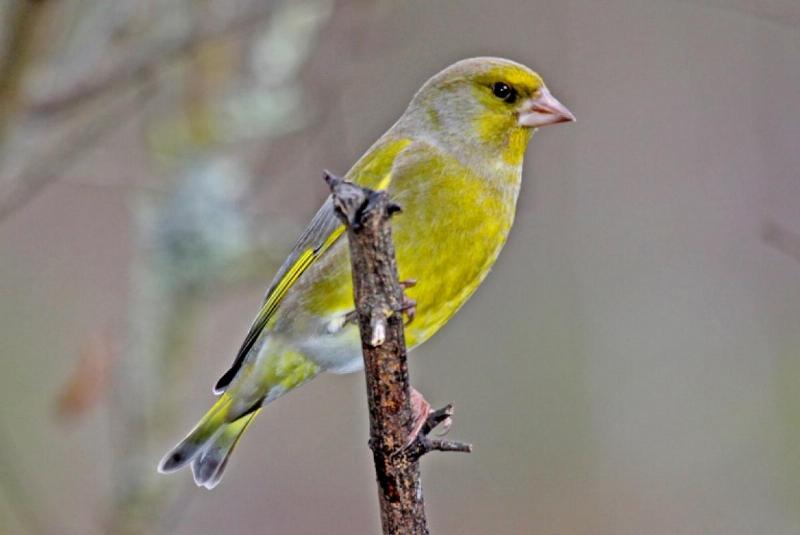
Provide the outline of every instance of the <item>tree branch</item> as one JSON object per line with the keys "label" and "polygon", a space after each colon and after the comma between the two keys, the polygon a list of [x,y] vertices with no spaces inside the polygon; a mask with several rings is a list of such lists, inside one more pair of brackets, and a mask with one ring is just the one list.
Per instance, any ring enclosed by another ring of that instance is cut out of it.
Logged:
{"label": "tree branch", "polygon": [[21,1],[9,5],[8,25],[5,29],[7,43],[0,55],[0,145],[2,145],[7,131],[17,112],[21,99],[21,89],[23,85],[23,80],[32,58],[35,41],[35,34],[45,7],[46,2],[38,1]]}
{"label": "tree branch", "polygon": [[363,188],[326,173],[325,178],[331,189],[336,212],[347,228],[354,287],[354,297],[364,356],[370,423],[370,446],[373,453],[384,534],[428,534],[420,476],[419,458],[430,451],[471,451],[471,446],[455,442],[428,438],[428,432],[452,416],[452,405],[430,413],[418,436],[411,436],[414,423],[403,324],[403,291],[398,281],[395,255],[391,237],[390,216],[400,210],[399,206],[389,201],[387,193]]}
{"label": "tree branch", "polygon": [[115,102],[110,110],[104,111],[66,139],[45,154],[41,154],[17,175],[4,187],[0,188],[0,224],[24,206],[46,187],[68,172],[88,151],[96,146],[99,140],[110,137],[111,133],[128,124],[128,115],[140,111],[145,101],[152,95],[152,91],[145,91],[123,96],[119,103]]}
{"label": "tree branch", "polygon": [[74,86],[57,94],[29,103],[28,112],[39,115],[49,115],[73,108],[95,98],[119,90],[146,78],[149,73],[158,73],[164,65],[169,65],[171,61],[181,59],[203,44],[211,40],[224,38],[251,30],[264,23],[275,9],[271,2],[261,2],[256,8],[248,10],[243,14],[221,24],[217,21],[202,21],[183,34],[176,36],[170,35],[153,43],[148,43],[134,50],[128,57],[105,68],[95,77],[77,82]]}

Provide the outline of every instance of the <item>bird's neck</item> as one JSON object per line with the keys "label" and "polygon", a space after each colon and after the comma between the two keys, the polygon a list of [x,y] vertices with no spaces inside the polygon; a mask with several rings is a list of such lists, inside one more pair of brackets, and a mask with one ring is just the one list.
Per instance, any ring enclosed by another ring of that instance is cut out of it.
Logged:
{"label": "bird's neck", "polygon": [[524,154],[533,133],[532,129],[517,126],[515,117],[479,116],[467,120],[469,131],[465,132],[465,124],[463,120],[454,120],[451,114],[438,111],[434,106],[418,106],[414,113],[404,115],[396,126],[412,137],[423,137],[427,142],[456,157],[466,166],[479,172],[482,176],[495,178],[518,188]]}

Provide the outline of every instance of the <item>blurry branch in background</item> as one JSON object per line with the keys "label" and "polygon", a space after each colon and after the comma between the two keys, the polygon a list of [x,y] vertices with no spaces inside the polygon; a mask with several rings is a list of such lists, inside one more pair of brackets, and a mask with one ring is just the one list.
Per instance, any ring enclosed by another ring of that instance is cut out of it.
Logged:
{"label": "blurry branch in background", "polygon": [[230,36],[241,32],[255,29],[262,25],[275,10],[275,1],[255,2],[256,7],[247,10],[233,19],[220,21],[218,17],[198,16],[199,21],[189,26],[181,36],[168,35],[155,43],[140,40],[129,55],[89,79],[80,81],[72,87],[54,95],[30,102],[29,111],[34,114],[48,114],[57,113],[81,104],[89,100],[117,90],[122,87],[127,88],[141,80],[144,74],[151,73],[169,66],[170,62],[181,59],[193,53],[197,47],[208,41]]}
{"label": "blurry branch in background", "polygon": [[[279,222],[270,225],[271,234],[241,206],[254,197],[254,186],[264,181],[241,162],[243,141],[253,141],[261,155],[272,140],[313,123],[301,86],[302,67],[314,53],[321,28],[334,14],[332,0],[266,1],[262,0],[108,3],[64,0],[59,2],[19,2],[19,9],[0,11],[0,24],[25,27],[9,44],[22,43],[28,52],[0,60],[0,84],[3,97],[15,105],[1,109],[0,149],[16,161],[0,163],[0,222],[33,199],[44,187],[64,176],[97,148],[108,148],[111,136],[129,124],[141,129],[129,151],[151,157],[133,168],[152,172],[148,186],[126,190],[134,223],[129,300],[120,307],[126,313],[122,323],[112,326],[113,339],[90,337],[59,393],[54,393],[59,418],[73,425],[100,402],[107,408],[111,463],[111,495],[101,517],[104,533],[127,534],[169,532],[180,521],[192,495],[183,481],[156,477],[155,466],[159,453],[172,438],[190,389],[197,389],[191,365],[205,311],[214,294],[258,280],[261,284],[283,257],[275,253],[288,247]],[[0,494],[31,533],[40,533],[50,519],[14,463],[13,444],[0,428]],[[34,3],[53,10],[34,54],[31,46]],[[45,33],[56,33],[69,25],[61,40]],[[103,324],[94,331],[109,336]]]}
{"label": "blurry branch in background", "polygon": [[222,21],[210,16],[194,16],[201,21],[196,25],[190,25],[181,36],[169,35],[152,44],[142,36],[127,56],[89,79],[79,80],[71,87],[51,95],[29,97],[24,109],[18,105],[25,72],[31,58],[30,50],[34,27],[44,2],[19,2],[18,15],[9,19],[11,40],[0,66],[0,145],[3,149],[3,133],[16,116],[23,112],[39,119],[53,120],[53,116],[66,112],[72,112],[91,101],[104,97],[116,98],[119,93],[126,95],[134,94],[132,107],[128,97],[123,96],[123,103],[101,111],[93,121],[45,155],[38,154],[20,171],[0,184],[0,222],[30,201],[45,187],[65,174],[71,165],[78,162],[87,150],[112,131],[125,124],[124,117],[138,110],[144,102],[136,100],[136,94],[148,94],[162,71],[169,68],[174,62],[192,55],[208,42],[258,29],[277,11],[273,2],[255,2],[255,6],[232,18]]}
{"label": "blurry branch in background", "polygon": [[[311,41],[329,12],[321,2],[288,3],[272,11],[261,34],[251,43],[254,48],[263,41],[275,45],[253,58],[281,67],[280,77],[266,69],[266,88],[257,83],[251,94],[232,87],[231,78],[237,72],[229,67],[236,52],[228,43],[211,38],[221,35],[216,31],[202,32],[203,40],[191,39],[191,52],[177,114],[153,119],[142,134],[157,162],[165,162],[174,176],[164,196],[155,197],[141,191],[135,203],[137,254],[132,267],[132,295],[125,347],[113,374],[114,505],[108,528],[115,533],[169,532],[189,503],[185,487],[156,476],[153,449],[163,449],[165,431],[172,435],[190,386],[187,377],[209,288],[234,285],[272,270],[270,250],[285,244],[275,240],[259,241],[253,222],[241,208],[242,200],[251,196],[254,178],[245,165],[216,151],[224,143],[234,146],[237,140],[256,136],[262,146],[283,132],[285,115],[274,115],[274,107],[289,115],[301,102],[281,100],[283,86],[293,84],[312,47],[304,43]],[[248,108],[247,121],[240,122],[221,112],[231,100],[246,99],[253,93],[260,100]],[[251,12],[236,28],[250,27],[261,16]],[[277,33],[283,42],[271,43]],[[252,129],[252,121],[258,121],[258,129]],[[143,401],[130,405],[130,398]],[[274,56],[288,53],[289,59]]]}
{"label": "blurry branch in background", "polygon": [[[2,146],[7,131],[20,103],[21,90],[34,45],[36,29],[46,2],[42,1],[18,0],[10,4],[6,27],[7,44],[0,55],[0,146]],[[0,161],[3,155],[0,151]]]}
{"label": "blurry branch in background", "polygon": [[762,226],[762,237],[765,242],[790,257],[800,262],[800,234],[791,231],[783,227],[776,223],[769,221]]}
{"label": "blurry branch in background", "polygon": [[353,282],[355,307],[361,338],[367,388],[370,426],[370,441],[377,479],[383,531],[386,535],[428,535],[420,473],[419,459],[430,451],[448,451],[471,452],[471,445],[440,439],[431,439],[427,436],[434,428],[452,417],[452,405],[431,413],[416,436],[412,436],[416,424],[412,400],[403,325],[404,298],[398,275],[389,219],[401,207],[390,202],[386,192],[366,189],[326,173],[325,178],[330,187],[337,215],[347,227]]}
{"label": "blurry branch in background", "polygon": [[120,98],[120,102],[116,102],[93,118],[70,136],[54,145],[56,146],[35,158],[4,187],[0,191],[0,223],[24,206],[48,185],[65,175],[92,149],[102,140],[126,124],[129,117],[141,109],[142,104],[148,99],[152,92],[132,93],[128,92]]}

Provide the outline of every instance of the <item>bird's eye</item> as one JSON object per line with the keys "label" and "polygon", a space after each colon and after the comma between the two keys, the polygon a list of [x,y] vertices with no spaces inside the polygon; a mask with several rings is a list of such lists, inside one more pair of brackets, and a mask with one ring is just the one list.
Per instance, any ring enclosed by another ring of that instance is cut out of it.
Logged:
{"label": "bird's eye", "polygon": [[498,98],[499,98],[507,103],[514,103],[517,97],[517,93],[514,88],[503,82],[496,82],[492,87],[493,94]]}

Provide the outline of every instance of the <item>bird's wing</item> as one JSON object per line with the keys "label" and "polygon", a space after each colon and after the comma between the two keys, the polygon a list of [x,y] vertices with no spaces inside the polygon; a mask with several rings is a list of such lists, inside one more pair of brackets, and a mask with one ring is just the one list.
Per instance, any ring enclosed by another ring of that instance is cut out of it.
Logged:
{"label": "bird's wing", "polygon": [[[329,196],[295,244],[291,252],[277,273],[265,296],[262,305],[245,338],[230,369],[218,381],[214,387],[214,392],[218,394],[224,391],[239,371],[246,358],[289,289],[314,261],[333,245],[343,233],[344,228],[335,214],[331,197]],[[362,157],[348,174],[347,178],[363,186],[380,189],[386,188],[390,182],[392,167],[398,154],[412,142],[410,140],[402,139],[383,143],[379,142]]]}

